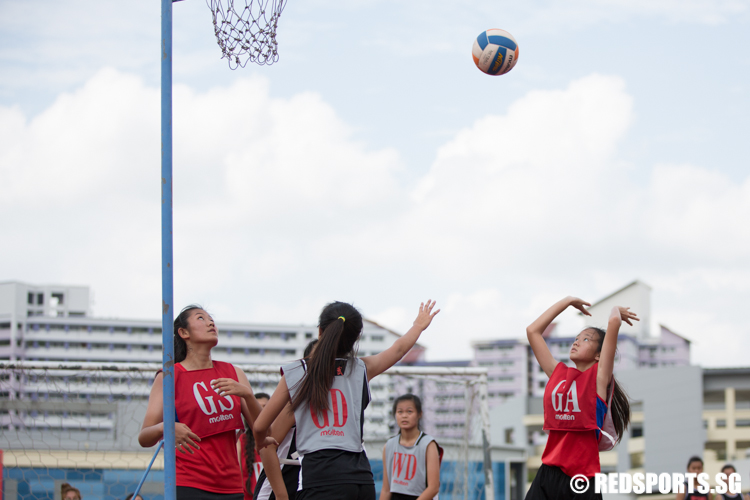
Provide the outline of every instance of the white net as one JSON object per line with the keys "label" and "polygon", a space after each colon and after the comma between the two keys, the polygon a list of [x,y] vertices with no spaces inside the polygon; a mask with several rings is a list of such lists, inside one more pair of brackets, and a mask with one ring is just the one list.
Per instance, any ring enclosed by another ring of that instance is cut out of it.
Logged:
{"label": "white net", "polygon": [[[153,451],[145,450],[138,445],[137,438],[143,418],[152,381],[158,366],[145,364],[104,366],[93,363],[62,364],[54,363],[39,363],[32,365],[0,364],[0,444],[4,457],[3,484],[4,500],[60,499],[60,486],[66,482],[79,489],[84,499],[105,500],[123,499],[134,490],[153,455]],[[144,500],[163,498],[163,463],[159,457],[143,490]]]}
{"label": "white net", "polygon": [[[68,483],[79,489],[86,500],[122,500],[135,489],[147,468],[155,449],[142,449],[137,441],[154,375],[161,366],[152,364],[42,363],[0,363],[0,449],[4,453],[3,500],[59,500],[61,484]],[[417,394],[423,402],[423,426],[425,431],[435,437],[445,452],[441,465],[441,500],[486,498],[484,454],[487,446],[482,447],[481,392],[486,393],[486,377],[482,369],[424,368],[397,367],[371,381],[373,400],[365,413],[364,438],[379,492],[382,481],[382,449],[386,440],[397,432],[391,413],[393,400],[403,393]],[[242,366],[255,392],[273,393],[280,377],[278,366]],[[141,492],[145,500],[163,500],[163,461],[160,453],[147,476]]]}
{"label": "white net", "polygon": [[276,36],[278,22],[285,5],[285,0],[206,0],[212,13],[215,34],[222,53],[222,57],[228,60],[230,68],[244,67],[249,61],[262,65],[270,65],[278,61],[279,57]]}

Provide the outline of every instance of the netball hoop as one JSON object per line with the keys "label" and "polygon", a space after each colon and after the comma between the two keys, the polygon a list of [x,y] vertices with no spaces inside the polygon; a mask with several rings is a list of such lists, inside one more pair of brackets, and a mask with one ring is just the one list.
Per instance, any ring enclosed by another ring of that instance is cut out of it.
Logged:
{"label": "netball hoop", "polygon": [[277,48],[276,31],[279,18],[287,0],[206,0],[208,5],[212,12],[214,28],[217,41],[222,51],[222,58],[228,59],[230,68],[245,67],[248,61],[261,65],[270,65],[278,61],[279,57]]}

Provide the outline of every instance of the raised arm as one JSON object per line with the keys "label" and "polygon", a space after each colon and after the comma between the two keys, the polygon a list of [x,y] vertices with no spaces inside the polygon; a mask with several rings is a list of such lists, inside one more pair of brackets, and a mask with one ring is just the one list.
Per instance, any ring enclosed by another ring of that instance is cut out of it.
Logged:
{"label": "raised arm", "polygon": [[418,315],[409,331],[395,342],[391,347],[378,354],[361,358],[367,367],[368,381],[382,373],[395,364],[414,346],[421,334],[430,324],[435,315],[441,310],[432,311],[435,305],[435,301],[428,300],[427,304],[421,302]]}
{"label": "raised arm", "polygon": [[623,320],[632,326],[632,320],[640,321],[636,314],[630,311],[631,308],[614,306],[609,317],[605,335],[600,353],[597,375],[597,393],[605,402],[607,399],[607,392],[613,372],[614,361],[619,332]]}
{"label": "raised arm", "polygon": [[584,314],[589,316],[591,315],[583,306],[590,306],[590,304],[580,299],[569,296],[557,302],[548,309],[530,325],[526,328],[529,343],[541,367],[548,377],[552,374],[558,362],[552,355],[542,334],[554,320],[558,316],[568,307],[572,306],[579,310]]}

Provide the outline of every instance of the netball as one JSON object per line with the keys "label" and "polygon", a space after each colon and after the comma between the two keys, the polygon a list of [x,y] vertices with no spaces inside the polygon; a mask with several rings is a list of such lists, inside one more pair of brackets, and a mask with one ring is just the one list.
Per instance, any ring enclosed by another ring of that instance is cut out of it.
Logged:
{"label": "netball", "polygon": [[473,59],[477,67],[483,72],[490,75],[502,75],[510,71],[516,65],[519,54],[518,44],[512,35],[507,31],[500,29],[489,29],[479,34],[474,42],[472,52]]}

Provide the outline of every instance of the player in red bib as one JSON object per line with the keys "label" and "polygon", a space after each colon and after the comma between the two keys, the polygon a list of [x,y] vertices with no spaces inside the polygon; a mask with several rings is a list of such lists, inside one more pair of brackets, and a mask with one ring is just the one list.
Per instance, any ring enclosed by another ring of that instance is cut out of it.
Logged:
{"label": "player in red bib", "polygon": [[[242,476],[236,448],[236,430],[244,428],[243,417],[251,424],[261,411],[244,372],[230,364],[211,360],[211,349],[218,344],[218,330],[211,316],[199,306],[192,305],[183,309],[174,322],[175,361],[176,467],[177,499],[182,500],[243,500]],[[154,380],[143,425],[138,438],[142,447],[154,446],[163,436],[163,412],[162,381],[163,375],[160,371]]]}
{"label": "player in red bib", "polygon": [[526,496],[526,500],[602,499],[601,494],[596,494],[591,480],[586,491],[576,493],[570,484],[574,476],[580,475],[591,478],[600,471],[599,452],[599,440],[603,438],[601,430],[607,410],[608,390],[613,387],[611,413],[617,442],[629,424],[630,410],[627,396],[613,380],[612,374],[618,334],[622,321],[632,325],[631,320],[640,320],[628,308],[614,307],[608,321],[607,331],[589,326],[577,336],[571,348],[570,357],[577,367],[571,368],[553,358],[542,334],[559,314],[571,306],[590,316],[585,307],[591,305],[575,297],[567,297],[552,306],[527,328],[528,339],[539,364],[549,378],[544,395],[544,428],[549,434],[540,468]]}

